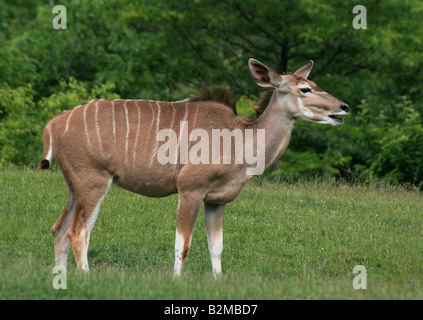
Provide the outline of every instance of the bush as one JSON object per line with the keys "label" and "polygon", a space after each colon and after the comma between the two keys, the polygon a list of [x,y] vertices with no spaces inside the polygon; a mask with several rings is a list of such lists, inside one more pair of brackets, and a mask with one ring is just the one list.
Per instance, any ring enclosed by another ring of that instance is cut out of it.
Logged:
{"label": "bush", "polygon": [[415,105],[404,96],[402,101],[394,106],[389,114],[383,111],[369,121],[368,116],[370,114],[369,108],[365,102],[360,107],[360,111],[357,118],[358,122],[362,129],[362,137],[368,140],[368,148],[372,151],[371,156],[367,161],[368,171],[378,176],[384,176],[389,180],[393,182],[406,182],[414,184],[420,184],[423,180],[423,121],[422,116]]}

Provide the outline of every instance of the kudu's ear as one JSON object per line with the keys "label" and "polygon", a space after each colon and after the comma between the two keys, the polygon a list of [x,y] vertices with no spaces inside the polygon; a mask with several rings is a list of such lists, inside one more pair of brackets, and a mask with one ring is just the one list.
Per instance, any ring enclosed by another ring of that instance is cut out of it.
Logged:
{"label": "kudu's ear", "polygon": [[307,79],[312,69],[314,64],[313,60],[309,60],[311,61],[306,65],[298,69],[294,74],[302,77],[306,79]]}
{"label": "kudu's ear", "polygon": [[252,58],[250,58],[248,62],[251,74],[253,78],[257,84],[263,87],[278,87],[282,81],[281,76],[277,72],[270,68],[265,65],[259,61]]}

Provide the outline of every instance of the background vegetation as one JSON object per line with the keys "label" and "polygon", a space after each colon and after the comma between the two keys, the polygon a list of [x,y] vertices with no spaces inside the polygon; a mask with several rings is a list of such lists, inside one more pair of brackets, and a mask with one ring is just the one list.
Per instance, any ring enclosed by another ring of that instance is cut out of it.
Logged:
{"label": "background vegetation", "polygon": [[[323,1],[303,0],[225,0],[157,0],[153,1],[113,0],[82,1],[0,0],[0,167],[13,165],[35,167],[42,156],[41,134],[44,124],[56,114],[92,98],[133,98],[171,100],[184,98],[203,86],[228,87],[241,97],[239,107],[241,113],[251,114],[250,102],[254,104],[262,90],[250,78],[247,62],[249,57],[257,58],[280,72],[294,71],[312,59],[316,62],[311,78],[327,91],[350,104],[351,114],[343,127],[333,128],[300,122],[296,127],[288,150],[280,164],[273,167],[273,175],[285,178],[316,176],[368,180],[373,176],[382,177],[394,182],[405,182],[421,185],[423,181],[423,89],[423,2],[416,0]],[[55,30],[52,26],[52,4],[61,4],[67,8],[67,30]],[[351,11],[357,3],[367,7],[367,29],[355,30],[351,24],[356,15]]]}

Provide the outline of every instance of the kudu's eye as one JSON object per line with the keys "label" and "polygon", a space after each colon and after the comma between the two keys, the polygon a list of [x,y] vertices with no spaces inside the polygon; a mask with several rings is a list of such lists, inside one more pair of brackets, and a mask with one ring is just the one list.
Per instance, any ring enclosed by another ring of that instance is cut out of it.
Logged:
{"label": "kudu's eye", "polygon": [[306,93],[311,92],[311,88],[307,87],[304,87],[300,88],[300,89],[302,93]]}

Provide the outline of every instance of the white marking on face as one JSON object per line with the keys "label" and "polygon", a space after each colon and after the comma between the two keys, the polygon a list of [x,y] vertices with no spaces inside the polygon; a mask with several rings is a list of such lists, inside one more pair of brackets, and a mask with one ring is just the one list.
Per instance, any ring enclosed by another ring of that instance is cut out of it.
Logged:
{"label": "white marking on face", "polygon": [[326,92],[323,91],[319,92],[314,92],[312,93],[324,95],[325,94],[329,94]]}
{"label": "white marking on face", "polygon": [[336,115],[348,115],[348,113],[342,110],[342,111],[335,113],[333,114]]}
{"label": "white marking on face", "polygon": [[301,98],[297,98],[297,102],[298,106],[301,111],[307,118],[312,119],[314,117],[314,113],[310,110],[304,106]]}

